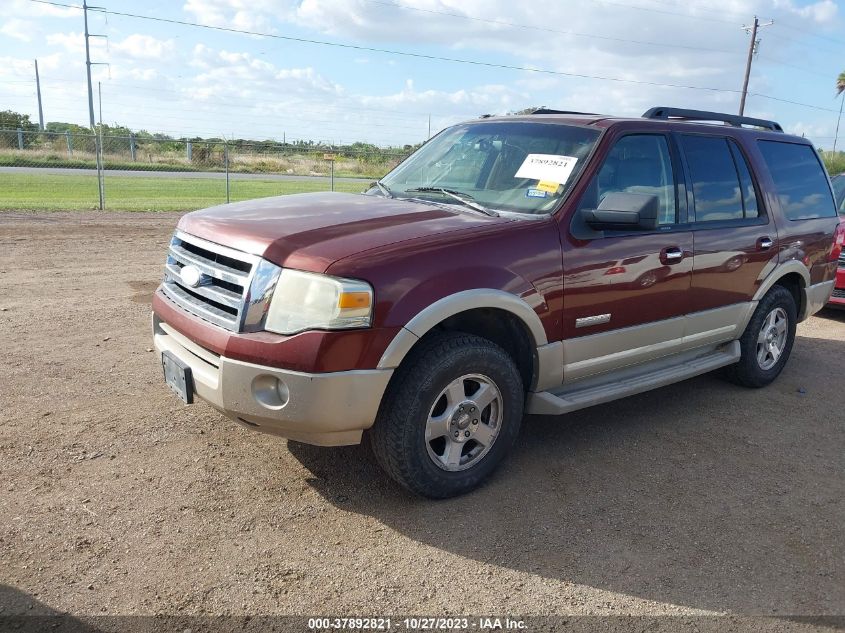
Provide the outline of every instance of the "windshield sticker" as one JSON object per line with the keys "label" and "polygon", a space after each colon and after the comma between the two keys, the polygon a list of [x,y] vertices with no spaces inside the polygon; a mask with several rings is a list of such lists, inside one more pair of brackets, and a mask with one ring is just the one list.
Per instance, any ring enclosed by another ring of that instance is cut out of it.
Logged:
{"label": "windshield sticker", "polygon": [[551,193],[553,194],[557,192],[559,186],[559,182],[539,181],[536,188],[545,192]]}
{"label": "windshield sticker", "polygon": [[565,183],[574,169],[578,159],[574,157],[566,156],[542,154],[528,154],[514,178],[526,178],[555,183]]}
{"label": "windshield sticker", "polygon": [[547,192],[542,190],[533,188],[529,188],[526,192],[526,197],[533,198],[547,198]]}

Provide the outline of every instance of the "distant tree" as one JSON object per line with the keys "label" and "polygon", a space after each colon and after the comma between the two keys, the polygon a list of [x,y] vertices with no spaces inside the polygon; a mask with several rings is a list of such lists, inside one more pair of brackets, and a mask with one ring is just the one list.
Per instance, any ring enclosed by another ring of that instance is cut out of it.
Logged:
{"label": "distant tree", "polygon": [[31,121],[29,115],[20,113],[10,110],[6,110],[4,111],[0,111],[0,128],[5,129],[21,129],[25,131],[38,131],[38,125],[32,122]]}
{"label": "distant tree", "polygon": [[102,126],[102,132],[104,136],[117,136],[128,137],[133,133],[131,129],[125,126],[117,124],[110,125],[104,123]]}
{"label": "distant tree", "polygon": [[839,127],[841,119],[843,102],[845,104],[845,96],[842,95],[845,93],[845,72],[841,72],[837,78],[836,85],[837,96],[840,97],[840,107],[834,140],[833,149],[834,153],[836,150],[836,143],[837,145]]}
{"label": "distant tree", "polygon": [[18,137],[16,131],[19,129],[24,132],[23,139],[22,138],[24,147],[29,147],[34,141],[39,130],[38,125],[31,122],[29,115],[23,114],[10,110],[0,111],[0,129],[5,131],[0,134],[0,146],[18,148]]}
{"label": "distant tree", "polygon": [[90,134],[90,128],[73,123],[59,122],[48,122],[45,127],[45,131],[53,133],[64,133],[69,132],[72,134]]}

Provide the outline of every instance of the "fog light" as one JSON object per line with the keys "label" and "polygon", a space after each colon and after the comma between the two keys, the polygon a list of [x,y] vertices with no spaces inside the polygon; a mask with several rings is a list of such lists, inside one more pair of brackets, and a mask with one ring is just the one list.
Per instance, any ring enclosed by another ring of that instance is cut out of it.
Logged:
{"label": "fog light", "polygon": [[255,398],[261,405],[269,409],[280,409],[286,405],[289,399],[289,389],[285,382],[284,382],[274,376],[264,374],[257,376],[253,379],[252,386],[252,391]]}

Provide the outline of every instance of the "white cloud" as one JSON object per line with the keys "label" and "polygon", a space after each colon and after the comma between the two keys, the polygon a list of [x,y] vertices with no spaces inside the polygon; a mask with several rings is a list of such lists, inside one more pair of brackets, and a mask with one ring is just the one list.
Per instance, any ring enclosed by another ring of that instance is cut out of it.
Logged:
{"label": "white cloud", "polygon": [[9,18],[0,25],[0,33],[7,36],[21,41],[28,42],[32,41],[32,35],[35,30],[35,26],[33,22],[16,18]]}
{"label": "white cloud", "polygon": [[241,30],[271,32],[274,19],[283,16],[286,10],[281,7],[279,1],[269,0],[186,0],[183,10],[199,22],[206,25],[229,27]]}
{"label": "white cloud", "polygon": [[[84,54],[85,46],[84,34],[77,32],[55,32],[47,35],[46,40],[49,46],[57,46],[62,48],[69,53],[76,54]],[[105,48],[105,44],[101,38],[93,38],[90,40],[92,48]]]}
{"label": "white cloud", "polygon": [[30,2],[27,0],[5,0],[4,12],[8,15],[26,15],[32,17],[67,18],[80,18],[81,12],[78,8],[64,7]]}
{"label": "white cloud", "polygon": [[174,40],[160,40],[148,35],[138,34],[132,34],[124,39],[113,44],[112,48],[118,52],[132,58],[139,59],[164,59],[170,56],[174,51]]}
{"label": "white cloud", "polygon": [[[100,37],[92,37],[89,41],[92,53],[92,60],[102,61],[123,58],[149,60],[164,60],[175,52],[175,44],[173,40],[161,40],[145,34],[132,34],[122,39],[114,41],[107,41]],[[73,32],[55,32],[47,35],[47,43],[52,46],[58,46],[73,54],[84,54],[85,39],[83,33]]]}
{"label": "white cloud", "polygon": [[[104,106],[118,122],[179,133],[266,135],[292,134],[380,142],[413,142],[425,137],[428,111],[433,115],[432,129],[484,113],[500,113],[534,105],[636,116],[655,104],[732,111],[736,109],[749,36],[738,27],[755,15],[776,18],[776,26],[762,32],[764,44],[752,75],[751,90],[826,106],[816,95],[790,93],[796,86],[783,84],[790,71],[774,65],[779,61],[802,66],[815,66],[795,45],[818,43],[796,31],[781,30],[788,24],[833,34],[840,21],[834,0],[726,0],[718,5],[701,0],[664,0],[635,3],[643,9],[625,8],[629,0],[570,0],[553,3],[516,3],[511,0],[184,0],[166,15],[217,26],[297,36],[553,71],[558,74],[473,66],[364,51],[290,45],[293,56],[274,57],[279,47],[254,38],[191,29],[153,30],[155,26],[115,19],[107,26],[98,15],[95,30],[113,35],[110,41],[91,39],[92,59],[112,66],[94,68],[95,79],[104,81]],[[79,86],[69,80],[84,82],[84,43],[79,10],[55,8],[78,20],[72,23],[38,20],[36,26],[44,30],[59,72],[41,72],[61,79],[47,85],[54,104],[66,103],[68,112],[79,104]],[[783,117],[785,105],[751,97],[748,114],[763,116],[762,109],[775,108],[774,118]],[[726,88],[734,92],[713,92],[648,85],[665,83]],[[31,76],[30,60],[22,60],[7,71]],[[126,85],[155,82],[154,90],[129,91]],[[811,132],[815,114],[795,130]],[[585,76],[626,79],[639,83],[604,81]],[[16,6],[30,6],[25,0],[4,0]],[[30,86],[13,84],[15,91],[31,90]],[[793,121],[807,111],[793,110]]]}
{"label": "white cloud", "polygon": [[838,12],[838,5],[832,0],[820,0],[814,3],[803,6],[796,6],[792,0],[774,0],[774,6],[787,11],[793,14],[810,20],[819,24],[829,24],[836,16]]}

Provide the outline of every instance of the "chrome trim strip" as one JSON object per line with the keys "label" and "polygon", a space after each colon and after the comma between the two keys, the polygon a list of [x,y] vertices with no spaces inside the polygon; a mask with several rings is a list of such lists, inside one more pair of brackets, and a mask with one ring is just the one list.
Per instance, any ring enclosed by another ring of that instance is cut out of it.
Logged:
{"label": "chrome trim strip", "polygon": [[177,239],[189,242],[199,247],[225,256],[234,259],[253,264],[257,263],[260,257],[206,240],[183,232],[177,229],[174,234]]}
{"label": "chrome trim strip", "polygon": [[251,282],[246,291],[246,296],[241,313],[240,330],[246,332],[263,331],[270,304],[277,284],[281,274],[282,268],[262,258],[252,270]]}
{"label": "chrome trim strip", "polygon": [[[230,307],[235,309],[239,309],[243,301],[243,296],[227,289],[202,284],[191,288],[191,291],[208,298],[216,302]],[[168,263],[166,266],[166,270],[174,282],[181,285],[179,270],[174,266]]]}
{"label": "chrome trim strip", "polygon": [[164,283],[161,287],[163,293],[178,306],[187,311],[201,318],[230,331],[235,331],[237,328],[237,321],[235,317],[204,303],[198,301],[175,284],[169,283]]}
{"label": "chrome trim strip", "polygon": [[[169,248],[169,256],[174,259],[180,262],[193,265],[203,273],[211,277],[242,286],[246,286],[249,279],[248,275],[224,265],[193,254],[186,250],[175,244],[171,244]],[[184,241],[191,243],[188,239]]]}
{"label": "chrome trim strip", "polygon": [[[255,331],[262,328],[276,282],[281,269],[257,256],[232,249],[176,230],[171,240],[165,265],[165,279],[161,289],[165,295],[182,309],[211,323],[230,331]],[[185,287],[178,264],[195,266],[205,278],[205,282],[196,287]],[[221,257],[241,262],[249,269],[249,273],[216,261]],[[188,251],[182,244],[188,244],[207,251],[214,259]],[[241,292],[224,287],[220,282],[229,283],[241,288]],[[235,315],[209,302],[235,310]]]}
{"label": "chrome trim strip", "polygon": [[588,327],[608,323],[611,319],[611,313],[604,313],[606,314],[595,315],[576,319],[575,324],[576,328]]}

